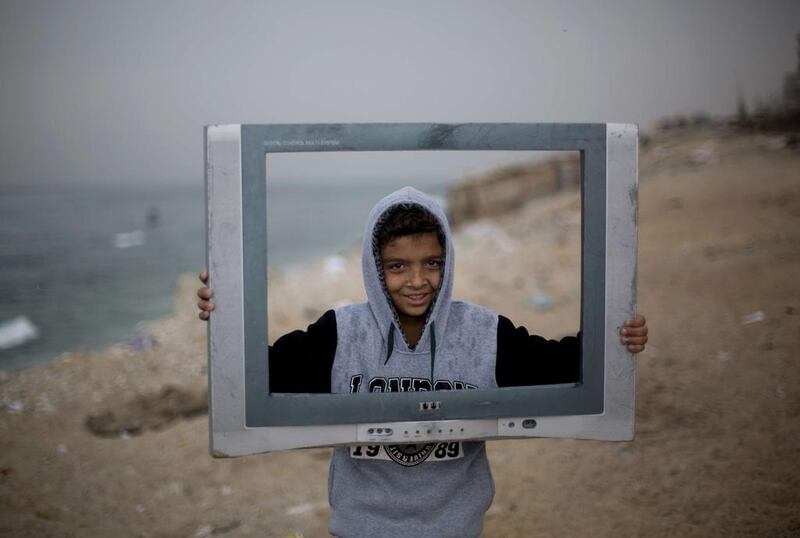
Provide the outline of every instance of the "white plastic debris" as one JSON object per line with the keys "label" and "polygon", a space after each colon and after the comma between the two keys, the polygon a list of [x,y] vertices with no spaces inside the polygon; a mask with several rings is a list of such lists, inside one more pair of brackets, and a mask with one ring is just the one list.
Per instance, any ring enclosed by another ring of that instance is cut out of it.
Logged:
{"label": "white plastic debris", "polygon": [[203,525],[196,530],[192,538],[208,538],[214,535],[215,529],[213,525]]}
{"label": "white plastic debris", "polygon": [[554,302],[552,298],[548,295],[544,293],[534,293],[528,297],[527,303],[531,307],[539,311],[543,311],[548,310],[554,306]]}
{"label": "white plastic debris", "polygon": [[67,454],[69,451],[67,445],[63,443],[59,443],[57,447],[57,452],[60,454]]}
{"label": "white plastic debris", "polygon": [[5,403],[6,410],[10,413],[14,413],[15,414],[24,412],[25,407],[23,402],[19,400],[15,400]]}
{"label": "white plastic debris", "polygon": [[764,321],[765,315],[763,311],[759,310],[758,311],[742,316],[742,324],[750,324],[759,322]]}
{"label": "white plastic debris", "polygon": [[697,164],[718,164],[720,159],[716,150],[711,144],[705,144],[704,145],[693,150],[690,154],[690,161]]}
{"label": "white plastic debris", "polygon": [[719,351],[717,354],[717,359],[721,362],[726,362],[730,360],[731,359],[731,355],[729,352],[725,351]]}
{"label": "white plastic debris", "polygon": [[291,516],[295,515],[299,515],[314,511],[323,508],[327,506],[327,502],[311,502],[307,503],[303,503],[290,507],[286,510],[286,514]]}

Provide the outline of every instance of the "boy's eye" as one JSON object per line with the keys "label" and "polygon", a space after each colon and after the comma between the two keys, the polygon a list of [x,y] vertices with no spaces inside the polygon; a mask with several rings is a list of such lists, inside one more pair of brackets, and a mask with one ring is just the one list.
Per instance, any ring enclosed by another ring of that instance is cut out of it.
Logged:
{"label": "boy's eye", "polygon": [[428,266],[432,268],[440,268],[442,265],[442,260],[436,259],[432,260],[428,260]]}
{"label": "boy's eye", "polygon": [[386,269],[390,271],[397,271],[402,270],[403,266],[403,264],[398,262],[392,262],[388,264],[387,263]]}

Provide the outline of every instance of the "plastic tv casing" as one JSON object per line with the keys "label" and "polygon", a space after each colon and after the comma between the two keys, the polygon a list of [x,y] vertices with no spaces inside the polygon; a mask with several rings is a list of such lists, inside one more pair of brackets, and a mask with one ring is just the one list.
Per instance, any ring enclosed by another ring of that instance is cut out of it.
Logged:
{"label": "plastic tv casing", "polygon": [[[356,444],[394,444],[476,439],[555,437],[620,441],[633,439],[635,366],[632,355],[621,345],[618,336],[619,324],[635,313],[638,179],[638,128],[629,124],[483,123],[450,124],[323,124],[213,125],[205,128],[205,160],[207,215],[207,264],[217,306],[208,326],[210,438],[212,456],[229,457],[296,448]],[[581,315],[582,349],[580,382],[568,384],[453,391],[347,394],[269,394],[268,367],[266,188],[268,154],[294,152],[435,151],[439,150],[579,151],[581,164]]]}

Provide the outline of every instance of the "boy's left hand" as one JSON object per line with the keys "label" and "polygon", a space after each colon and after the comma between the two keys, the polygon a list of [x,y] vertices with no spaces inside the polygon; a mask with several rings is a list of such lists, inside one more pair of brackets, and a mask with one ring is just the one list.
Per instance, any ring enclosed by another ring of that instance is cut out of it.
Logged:
{"label": "boy's left hand", "polygon": [[620,328],[620,337],[622,344],[626,346],[627,350],[633,353],[639,353],[644,351],[648,338],[648,330],[645,317],[641,315],[637,314],[625,321],[624,325]]}

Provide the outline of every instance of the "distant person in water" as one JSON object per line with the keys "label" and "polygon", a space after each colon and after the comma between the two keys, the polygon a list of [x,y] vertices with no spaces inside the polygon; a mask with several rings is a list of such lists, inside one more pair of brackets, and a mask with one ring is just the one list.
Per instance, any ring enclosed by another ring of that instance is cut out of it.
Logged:
{"label": "distant person in water", "polygon": [[150,228],[156,228],[160,223],[160,213],[156,206],[150,206],[147,213],[146,217],[147,227]]}

